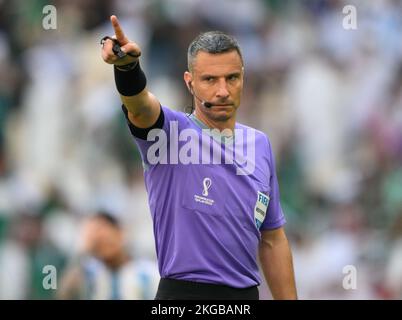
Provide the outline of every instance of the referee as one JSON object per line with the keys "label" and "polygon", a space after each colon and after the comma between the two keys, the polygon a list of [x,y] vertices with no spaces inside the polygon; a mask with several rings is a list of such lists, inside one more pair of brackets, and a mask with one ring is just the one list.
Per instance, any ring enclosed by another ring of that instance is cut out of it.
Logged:
{"label": "referee", "polygon": [[284,230],[285,219],[280,205],[279,190],[271,145],[268,138],[264,133],[236,122],[236,112],[240,105],[244,75],[243,59],[238,43],[233,37],[217,31],[200,34],[190,45],[188,51],[188,70],[184,74],[184,81],[193,98],[193,109],[190,115],[172,110],[162,105],[146,86],[146,77],[140,66],[141,48],[126,37],[115,15],[110,18],[116,36],[103,38],[102,57],[106,63],[114,65],[114,77],[129,127],[142,156],[145,180],[153,222],[159,269],[161,277],[156,299],[259,299],[258,287],[261,282],[258,265],[258,255],[263,273],[274,299],[297,299],[291,251]]}

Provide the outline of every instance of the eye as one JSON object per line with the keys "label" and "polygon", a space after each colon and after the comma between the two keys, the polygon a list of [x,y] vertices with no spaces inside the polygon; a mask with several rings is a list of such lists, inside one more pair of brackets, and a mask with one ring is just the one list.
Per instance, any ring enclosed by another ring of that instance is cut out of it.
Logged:
{"label": "eye", "polygon": [[228,77],[229,82],[230,81],[234,81],[238,79],[239,77],[239,75],[235,74],[231,75]]}
{"label": "eye", "polygon": [[210,83],[214,81],[214,77],[208,77],[204,78],[205,81]]}

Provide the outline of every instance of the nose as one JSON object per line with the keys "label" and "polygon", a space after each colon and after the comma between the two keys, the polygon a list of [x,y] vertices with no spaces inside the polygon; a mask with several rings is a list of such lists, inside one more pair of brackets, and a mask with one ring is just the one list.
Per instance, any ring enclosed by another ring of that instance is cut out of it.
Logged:
{"label": "nose", "polygon": [[228,98],[229,96],[229,92],[227,88],[226,80],[222,79],[219,83],[218,85],[219,85],[218,89],[216,93],[217,98]]}

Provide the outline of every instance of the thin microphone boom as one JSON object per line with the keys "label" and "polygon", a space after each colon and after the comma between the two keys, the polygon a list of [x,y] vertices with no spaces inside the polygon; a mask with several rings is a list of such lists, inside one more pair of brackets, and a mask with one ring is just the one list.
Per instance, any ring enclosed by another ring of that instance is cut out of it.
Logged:
{"label": "thin microphone boom", "polygon": [[200,101],[203,106],[207,108],[211,108],[214,104],[212,103],[201,99],[193,92],[191,83],[190,81],[189,86],[190,92],[194,97]]}
{"label": "thin microphone boom", "polygon": [[213,103],[200,99],[197,95],[194,94],[196,93],[193,93],[194,97],[195,97],[200,101],[203,106],[207,108],[211,108],[213,105]]}

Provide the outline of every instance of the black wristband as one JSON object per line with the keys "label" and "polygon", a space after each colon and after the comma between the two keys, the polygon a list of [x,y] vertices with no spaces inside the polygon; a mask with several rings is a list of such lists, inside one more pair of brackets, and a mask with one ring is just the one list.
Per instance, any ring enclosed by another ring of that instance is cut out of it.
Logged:
{"label": "black wristband", "polygon": [[120,71],[130,71],[134,69],[139,62],[138,60],[134,62],[132,62],[132,63],[120,66],[115,65],[115,69],[116,68]]}
{"label": "black wristband", "polygon": [[139,61],[132,70],[126,71],[119,70],[115,65],[114,68],[114,72],[116,87],[119,93],[124,96],[133,96],[138,94],[144,90],[146,86],[146,79],[145,75],[140,66]]}

